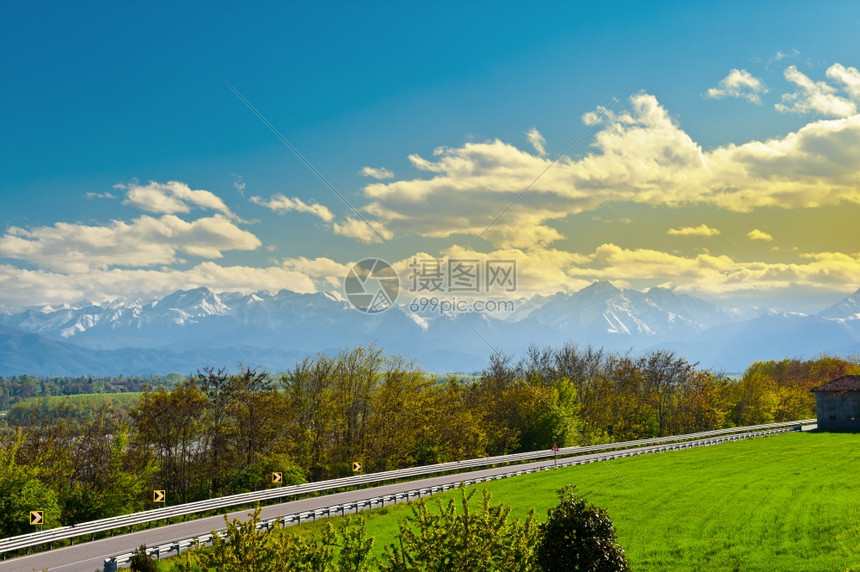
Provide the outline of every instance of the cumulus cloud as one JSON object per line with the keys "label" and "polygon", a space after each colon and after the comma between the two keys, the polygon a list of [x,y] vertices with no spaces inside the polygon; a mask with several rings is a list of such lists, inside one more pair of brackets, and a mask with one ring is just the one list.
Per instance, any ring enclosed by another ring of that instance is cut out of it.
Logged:
{"label": "cumulus cloud", "polygon": [[754,229],[747,233],[747,237],[751,240],[766,241],[772,241],[773,237],[769,234],[765,232],[758,229]]}
{"label": "cumulus cloud", "polygon": [[176,263],[180,252],[205,258],[221,258],[223,251],[232,250],[249,251],[262,245],[255,235],[240,228],[221,214],[188,222],[173,215],[165,215],[159,218],[142,216],[129,222],[117,221],[97,226],[59,222],[54,225],[27,229],[12,226],[0,239],[0,256],[31,262],[44,269],[72,273],[86,273],[96,269],[106,269],[112,267],[143,267]]}
{"label": "cumulus cloud", "polygon": [[382,167],[377,168],[366,166],[360,171],[361,175],[374,178],[380,180],[389,179],[394,177],[394,173],[390,170],[386,168]]}
{"label": "cumulus cloud", "polygon": [[860,101],[860,70],[853,67],[846,67],[841,64],[837,63],[828,68],[826,73],[827,77],[842,84],[844,90],[855,102]]}
{"label": "cumulus cloud", "polygon": [[252,196],[250,200],[254,203],[267,208],[275,212],[282,213],[293,211],[308,213],[312,214],[327,222],[331,222],[335,217],[328,208],[323,205],[315,203],[308,204],[298,198],[289,198],[282,194],[276,194],[267,201],[258,196]]}
{"label": "cumulus cloud", "polygon": [[[775,105],[776,109],[781,112],[806,113],[817,113],[828,116],[845,117],[857,113],[857,104],[850,99],[837,94],[837,89],[826,82],[815,82],[792,65],[787,68],[784,73],[786,79],[798,87],[797,91],[782,96],[782,102]],[[857,72],[856,68],[845,68],[841,65],[836,69],[836,64],[827,71],[827,76],[845,82],[849,89],[854,90],[856,78],[852,72]]]}
{"label": "cumulus cloud", "polygon": [[534,127],[533,127],[526,133],[528,141],[537,152],[537,153],[542,156],[547,154],[545,147],[546,142],[545,139],[539,131]]}
{"label": "cumulus cloud", "polygon": [[[535,183],[535,178],[549,166],[549,159],[499,140],[467,143],[460,147],[439,147],[431,160],[414,154],[408,157],[423,176],[387,182],[375,182],[363,187],[369,203],[362,209],[380,219],[392,233],[413,233],[425,237],[476,236],[481,235],[498,247],[531,248],[545,246],[562,237],[554,221],[613,203],[634,203],[668,207],[707,205],[738,212],[747,212],[760,207],[798,208],[860,201],[860,166],[855,159],[860,153],[860,115],[813,122],[782,137],[705,150],[686,133],[652,95],[641,93],[631,96],[629,110],[604,113],[590,152],[580,159],[562,157]],[[593,119],[591,114],[584,115],[584,122]]]}
{"label": "cumulus cloud", "polygon": [[160,214],[189,213],[193,207],[217,211],[231,218],[236,218],[223,201],[214,193],[204,190],[192,190],[187,184],[176,181],[161,183],[150,181],[146,186],[135,183],[119,187],[126,190],[126,198],[122,203],[145,211]]}
{"label": "cumulus cloud", "polygon": [[351,217],[347,217],[344,223],[334,223],[333,230],[335,234],[351,238],[367,244],[381,242],[380,235],[386,240],[390,240],[394,234],[379,223],[375,223],[372,228],[364,221]]}
{"label": "cumulus cloud", "polygon": [[767,93],[767,89],[761,80],[753,76],[746,70],[732,69],[727,76],[720,81],[717,87],[711,88],[706,92],[706,96],[710,98],[721,98],[730,97],[743,98],[755,104],[761,104],[761,94]]}
{"label": "cumulus cloud", "polygon": [[696,227],[691,227],[673,228],[668,230],[668,235],[679,236],[704,236],[708,237],[721,234],[719,230],[715,228],[709,227],[705,224],[702,224]]}

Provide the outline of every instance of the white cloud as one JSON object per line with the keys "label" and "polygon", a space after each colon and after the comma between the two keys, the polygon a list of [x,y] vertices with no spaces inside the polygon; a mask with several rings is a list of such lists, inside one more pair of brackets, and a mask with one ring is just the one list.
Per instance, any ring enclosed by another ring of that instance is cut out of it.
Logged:
{"label": "white cloud", "polygon": [[0,310],[9,311],[35,305],[73,303],[83,299],[98,301],[109,301],[116,298],[119,291],[128,297],[153,297],[166,295],[180,289],[206,287],[216,292],[233,291],[247,293],[263,290],[274,292],[285,289],[301,293],[327,292],[338,293],[342,288],[342,280],[350,266],[324,257],[312,259],[301,257],[283,260],[279,264],[263,267],[241,266],[223,266],[211,261],[205,261],[186,270],[167,268],[130,269],[126,268],[92,269],[85,273],[67,273],[48,270],[27,270],[8,264],[0,264]]}
{"label": "white cloud", "polygon": [[380,180],[394,178],[394,173],[390,170],[383,167],[376,168],[365,166],[360,172],[361,175],[371,177]]}
{"label": "white cloud", "polygon": [[[456,245],[444,250],[439,257],[417,252],[415,258],[453,258],[485,260],[516,260],[518,286],[516,293],[492,292],[493,297],[516,297],[577,291],[596,280],[607,280],[617,284],[646,282],[707,297],[714,297],[800,287],[837,292],[854,292],[860,282],[860,256],[826,252],[802,255],[798,263],[775,263],[764,261],[738,261],[727,255],[715,255],[707,252],[686,256],[650,249],[630,249],[606,242],[589,253],[578,253],[549,248],[539,248],[526,251],[519,249],[500,249],[485,253]],[[411,257],[393,264],[401,277],[410,276]],[[411,286],[407,279],[403,279],[403,289]]]}
{"label": "white cloud", "polygon": [[[825,82],[815,82],[792,65],[787,68],[784,73],[786,79],[799,87],[794,93],[782,95],[782,102],[775,105],[776,110],[783,112],[804,113],[818,113],[824,115],[839,117],[846,117],[857,113],[857,106],[855,102],[847,98],[837,95],[837,89]],[[832,65],[827,75],[847,82],[853,90],[852,77],[848,70],[858,71],[853,68],[834,69]],[[831,75],[830,70],[834,70]]]}
{"label": "white cloud", "polygon": [[3,293],[0,299],[0,307],[9,310],[35,305],[73,303],[83,299],[98,301],[107,301],[115,299],[118,293],[131,297],[149,297],[162,296],[180,289],[207,287],[217,292],[236,291],[247,293],[260,290],[275,291],[285,289],[303,293],[310,293],[318,291],[313,277],[290,268],[286,265],[261,268],[242,266],[223,266],[207,261],[186,270],[165,268],[157,269],[134,269],[118,268],[93,270],[87,273],[66,274],[47,270],[24,270],[11,265],[0,264],[0,289]]}
{"label": "white cloud", "polygon": [[754,229],[747,233],[747,237],[751,240],[766,241],[772,241],[773,237],[769,234],[765,232],[758,229]]}
{"label": "white cloud", "polygon": [[314,283],[319,290],[327,290],[339,294],[343,287],[343,280],[352,264],[345,264],[337,262],[329,258],[322,257],[311,259],[304,257],[285,259],[282,263],[283,268],[299,275],[306,276]]}
{"label": "white cloud", "polygon": [[681,236],[705,236],[707,237],[719,235],[720,231],[715,228],[709,227],[705,224],[702,224],[696,227],[691,227],[673,228],[668,230],[668,235]]}
{"label": "white cloud", "polygon": [[818,253],[805,256],[810,261],[805,263],[738,262],[725,255],[717,256],[702,254],[690,258],[648,249],[625,249],[612,244],[604,244],[596,249],[593,255],[594,269],[587,268],[571,270],[573,276],[585,275],[601,279],[616,279],[661,281],[669,287],[674,287],[681,291],[718,296],[733,293],[801,287],[809,287],[834,291],[853,291],[860,282],[860,258],[840,253]]}
{"label": "white cloud", "polygon": [[115,195],[111,194],[110,192],[98,193],[93,192],[89,192],[85,194],[86,198],[91,200],[96,198],[101,199],[116,199]]}
{"label": "white cloud", "polygon": [[534,127],[533,127],[526,133],[528,141],[534,148],[540,156],[546,155],[546,149],[545,147],[546,143],[545,139],[539,131]]}
{"label": "white cloud", "polygon": [[505,212],[484,236],[498,247],[530,248],[545,246],[562,237],[555,221],[613,203],[634,203],[668,207],[707,205],[738,212],[748,212],[758,207],[800,208],[860,201],[860,163],[860,115],[813,122],[783,137],[705,150],[685,132],[651,94],[639,93],[630,98],[630,109],[603,115],[590,152],[580,159],[561,157],[525,194],[517,198],[549,164],[549,159],[498,140],[467,143],[461,147],[436,149],[433,160],[410,154],[410,160],[425,176],[366,185],[363,190],[370,203],[362,209],[378,218],[396,235],[401,232],[429,237],[478,236],[502,213]]}
{"label": "white cloud", "polygon": [[[740,262],[727,255],[715,255],[705,252],[691,257],[648,249],[628,249],[606,242],[587,254],[548,248],[526,250],[511,248],[482,252],[459,246],[451,246],[435,256],[420,252],[393,263],[403,281],[402,288],[408,288],[409,264],[414,258],[449,258],[516,261],[517,291],[512,293],[492,290],[492,297],[516,297],[576,291],[599,279],[626,285],[644,280],[698,295],[716,296],[802,287],[839,292],[852,292],[860,281],[860,257],[841,253],[827,252],[800,255],[798,263]],[[328,258],[309,259],[300,256],[267,267],[225,266],[207,260],[187,270],[168,268],[92,268],[87,271],[31,270],[0,263],[0,309],[47,303],[70,303],[82,299],[111,300],[120,292],[128,296],[159,296],[184,288],[204,286],[216,291],[250,292],[260,290],[276,291],[283,288],[299,292],[340,292],[348,266]]]}
{"label": "white cloud", "polygon": [[826,73],[827,77],[842,84],[844,90],[855,102],[860,101],[860,72],[857,68],[851,67],[847,68],[837,62],[829,68]]}
{"label": "white cloud", "polygon": [[144,211],[162,214],[188,213],[194,207],[217,211],[231,218],[236,218],[223,201],[217,195],[205,190],[192,190],[187,184],[176,181],[170,181],[164,184],[151,181],[145,187],[135,183],[120,187],[126,189],[126,198],[122,204],[133,206]]}
{"label": "white cloud", "polygon": [[333,230],[335,234],[351,238],[367,244],[381,242],[380,235],[386,240],[390,240],[393,236],[393,233],[385,228],[383,224],[375,221],[372,227],[368,225],[365,221],[351,217],[347,217],[344,223],[334,223]]}
{"label": "white cloud", "polygon": [[298,198],[291,198],[287,197],[282,194],[277,194],[267,201],[258,196],[252,196],[250,200],[254,203],[267,208],[275,212],[282,213],[293,211],[308,213],[312,214],[327,222],[331,222],[335,217],[328,208],[323,205],[315,203],[308,204]]}
{"label": "white cloud", "polygon": [[717,98],[732,97],[743,98],[755,104],[761,104],[761,100],[760,96],[768,91],[761,80],[753,76],[746,70],[732,69],[727,76],[719,82],[718,87],[710,88],[706,93],[707,97],[712,98]]}
{"label": "white cloud", "polygon": [[780,50],[777,51],[776,54],[768,59],[765,65],[766,69],[770,69],[770,64],[789,58],[799,60],[800,52],[796,47],[789,52],[784,52]]}
{"label": "white cloud", "polygon": [[232,186],[240,195],[244,197],[244,192],[246,185],[243,180],[242,176],[234,173],[230,173],[234,180]]}
{"label": "white cloud", "polygon": [[142,216],[129,222],[116,221],[100,226],[92,226],[59,222],[52,226],[27,229],[12,227],[0,238],[0,256],[31,262],[44,269],[72,273],[86,273],[96,269],[106,269],[112,267],[143,267],[176,263],[180,252],[206,258],[220,258],[225,250],[253,250],[262,245],[256,236],[238,227],[224,216],[217,215],[188,222],[173,215],[165,215],[159,218]]}

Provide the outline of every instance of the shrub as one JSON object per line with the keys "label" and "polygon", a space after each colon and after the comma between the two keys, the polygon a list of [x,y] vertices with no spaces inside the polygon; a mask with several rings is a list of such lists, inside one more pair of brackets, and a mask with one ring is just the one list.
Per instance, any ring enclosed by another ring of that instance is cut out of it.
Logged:
{"label": "shrub", "polygon": [[618,545],[614,527],[606,511],[593,505],[575,493],[573,485],[567,485],[558,491],[560,503],[548,511],[548,519],[541,527],[541,537],[536,550],[537,563],[542,570],[551,571],[614,572],[629,570],[623,549]]}
{"label": "shrub", "polygon": [[137,572],[158,572],[158,567],[156,562],[151,557],[147,555],[147,549],[145,545],[142,545],[135,550],[129,562],[130,570]]}

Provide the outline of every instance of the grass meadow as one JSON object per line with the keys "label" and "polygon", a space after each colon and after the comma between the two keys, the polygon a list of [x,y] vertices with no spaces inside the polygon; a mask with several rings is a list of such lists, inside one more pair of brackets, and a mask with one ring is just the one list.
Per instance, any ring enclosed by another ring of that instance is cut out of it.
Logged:
{"label": "grass meadow", "polygon": [[[834,434],[810,432],[779,435],[711,447],[650,455],[560,469],[478,485],[492,492],[494,501],[512,505],[512,516],[525,517],[533,506],[540,521],[557,501],[555,491],[566,483],[576,484],[579,493],[609,512],[634,571],[781,571],[814,572],[860,570],[860,434]],[[395,541],[398,520],[410,512],[405,504],[367,513],[369,534],[375,537],[374,554],[381,555],[383,546]],[[438,499],[458,498],[459,492],[438,495]],[[322,523],[303,528],[302,534],[310,533]]]}

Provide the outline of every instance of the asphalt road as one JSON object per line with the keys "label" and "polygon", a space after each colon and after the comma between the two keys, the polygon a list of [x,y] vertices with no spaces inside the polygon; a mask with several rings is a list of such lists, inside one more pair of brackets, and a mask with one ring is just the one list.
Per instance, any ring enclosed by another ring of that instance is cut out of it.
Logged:
{"label": "asphalt road", "polygon": [[[131,552],[143,544],[153,547],[206,534],[226,526],[222,515],[122,535],[12,559],[0,561],[0,572],[26,572],[43,570],[69,572],[103,572],[105,557]],[[268,519],[325,508],[418,489],[426,488],[509,473],[516,470],[536,469],[554,465],[554,459],[451,474],[292,501],[264,507],[261,514],[261,519]],[[669,450],[678,444],[667,444],[641,447],[632,449],[582,455],[575,458],[578,463],[615,457],[623,457]],[[687,446],[719,443],[721,438],[717,437],[686,442]],[[228,513],[230,519],[238,518],[246,519],[249,511],[245,510]],[[559,470],[572,470],[576,465],[565,467],[560,465],[575,460],[569,457],[559,460]],[[607,468],[613,478],[618,475]]]}
{"label": "asphalt road", "polygon": [[[224,528],[224,516],[222,515],[117,536],[7,560],[0,562],[0,572],[28,572],[45,570],[63,572],[103,572],[104,559],[109,556],[130,552],[143,544],[155,546],[208,533],[216,529]],[[458,483],[463,480],[511,472],[512,466],[494,468],[429,478],[299,500],[263,507],[261,518],[265,519],[327,507],[415,489],[451,483]],[[553,465],[551,460],[519,465],[515,469]],[[229,518],[246,518],[249,510],[228,513]]]}

